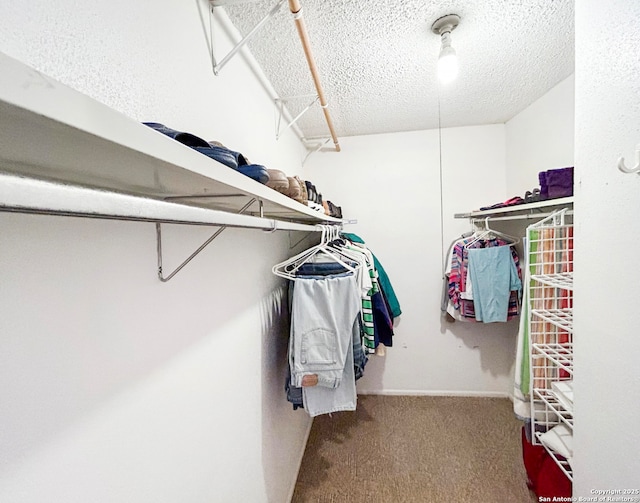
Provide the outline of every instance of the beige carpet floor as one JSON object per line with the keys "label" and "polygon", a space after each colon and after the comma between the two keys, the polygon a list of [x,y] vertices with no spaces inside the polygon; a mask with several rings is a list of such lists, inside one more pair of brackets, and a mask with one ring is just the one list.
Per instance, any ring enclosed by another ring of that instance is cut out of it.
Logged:
{"label": "beige carpet floor", "polygon": [[538,500],[527,488],[520,446],[520,430],[522,423],[515,418],[509,399],[493,398],[385,396],[366,395],[358,397],[358,410],[315,417],[292,500],[296,503],[512,503],[529,503]]}

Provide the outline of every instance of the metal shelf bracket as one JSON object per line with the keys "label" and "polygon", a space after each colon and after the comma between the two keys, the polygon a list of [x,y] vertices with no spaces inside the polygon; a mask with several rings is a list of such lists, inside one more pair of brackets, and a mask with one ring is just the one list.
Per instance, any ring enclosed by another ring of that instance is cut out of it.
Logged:
{"label": "metal shelf bracket", "polygon": [[[328,144],[331,140],[330,136],[329,138],[320,143],[315,145],[315,148],[314,148],[307,153],[302,162],[303,167],[306,162],[310,156],[322,150],[324,146]],[[309,148],[311,147],[306,147]]]}
{"label": "metal shelf bracket", "polygon": [[300,239],[293,244],[291,244],[291,232],[289,232],[289,250],[296,248],[296,247],[314,233],[312,232],[305,233],[305,235]]}
{"label": "metal shelf bracket", "polygon": [[[214,55],[213,45],[213,38],[211,35],[210,48],[211,53],[210,53],[214,74],[218,75],[220,71],[238,51],[252,39],[263,26],[265,24],[276,14],[284,2],[286,0],[279,0],[277,3],[261,21],[231,49],[229,53],[218,63]],[[226,2],[223,0],[210,0],[211,5],[209,10],[210,16],[210,28],[213,24],[213,11],[216,6],[223,6]]]}
{"label": "metal shelf bracket", "polygon": [[[173,271],[168,276],[164,277],[162,261],[162,247],[161,224],[162,223],[156,222],[157,247],[158,265],[158,278],[163,282],[167,282],[171,279],[181,270],[207,246],[214,240],[229,226],[223,225],[194,252]],[[243,214],[257,199],[253,198],[243,206],[238,212],[238,214]],[[263,205],[262,201],[259,201],[260,205],[260,212],[262,217],[263,210],[262,209]]]}
{"label": "metal shelf bracket", "polygon": [[291,127],[308,111],[321,99],[317,94],[315,95],[310,95],[298,96],[301,98],[306,98],[313,97],[314,99],[294,118],[282,129],[281,126],[282,118],[285,114],[285,107],[292,99],[299,97],[290,98],[277,98],[274,100],[279,112],[276,127],[276,140],[278,140],[281,134]]}

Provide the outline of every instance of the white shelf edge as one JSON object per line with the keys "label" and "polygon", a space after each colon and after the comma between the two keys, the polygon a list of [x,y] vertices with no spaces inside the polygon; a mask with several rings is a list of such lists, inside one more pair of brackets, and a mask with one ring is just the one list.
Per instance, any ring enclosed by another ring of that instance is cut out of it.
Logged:
{"label": "white shelf edge", "polygon": [[[160,200],[173,196],[195,196],[190,205],[232,212],[248,200],[231,196],[232,193],[263,200],[265,215],[310,223],[340,223],[340,219],[324,215],[154,130],[0,52],[0,129],[4,133],[0,152],[0,172],[43,180],[123,193]],[[218,194],[228,196],[223,209],[221,200],[200,199],[196,196]]]}
{"label": "white shelf edge", "polygon": [[[515,213],[558,206],[573,206],[574,197],[567,197],[565,198],[552,199],[530,203],[525,203],[506,207],[484,210],[480,210],[464,213],[458,213],[454,214],[454,218],[468,218],[485,217],[493,215],[515,214]],[[521,215],[521,218],[532,218],[544,216],[540,214],[532,213]]]}
{"label": "white shelf edge", "polygon": [[[572,358],[552,347],[554,345],[548,344],[544,344],[534,343],[530,346],[532,347],[532,356],[535,358],[541,357],[551,361],[557,366],[571,375],[573,375],[573,362]],[[556,346],[561,346],[561,344],[557,344]],[[534,367],[540,367],[538,364]],[[562,349],[566,349],[564,345]]]}
{"label": "white shelf edge", "polygon": [[535,274],[531,276],[531,281],[536,281],[545,285],[563,290],[573,291],[573,272],[565,272],[567,273],[545,274]]}
{"label": "white shelf edge", "polygon": [[271,230],[321,231],[320,226],[278,220],[185,205],[136,196],[80,187],[9,175],[0,174],[0,211],[57,215],[136,221],[236,227]]}
{"label": "white shelf edge", "polygon": [[536,316],[542,320],[552,324],[558,328],[572,334],[573,332],[573,321],[572,316],[573,310],[572,308],[554,309],[539,309],[531,308],[531,315]]}

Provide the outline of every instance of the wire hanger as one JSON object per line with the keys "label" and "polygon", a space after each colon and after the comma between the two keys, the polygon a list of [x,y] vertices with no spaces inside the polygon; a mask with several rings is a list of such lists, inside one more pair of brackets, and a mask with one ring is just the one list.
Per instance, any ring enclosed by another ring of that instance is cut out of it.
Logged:
{"label": "wire hanger", "polygon": [[495,230],[490,228],[489,223],[489,218],[491,217],[486,217],[484,221],[484,226],[485,228],[474,234],[474,236],[472,240],[464,245],[465,247],[469,248],[478,242],[484,239],[490,238],[491,236],[503,238],[507,243],[507,245],[511,246],[516,244],[520,242],[520,239],[501,232]]}

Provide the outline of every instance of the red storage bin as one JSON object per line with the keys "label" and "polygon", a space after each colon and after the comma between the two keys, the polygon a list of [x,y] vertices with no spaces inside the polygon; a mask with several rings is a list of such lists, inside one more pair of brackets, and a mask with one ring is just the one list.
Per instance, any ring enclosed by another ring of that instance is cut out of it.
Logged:
{"label": "red storage bin", "polygon": [[539,498],[543,497],[547,498],[560,497],[570,498],[572,495],[572,483],[554,460],[548,453],[543,446],[531,444],[527,438],[525,428],[528,426],[523,426],[521,434],[522,442],[523,459],[528,479],[527,485]]}

